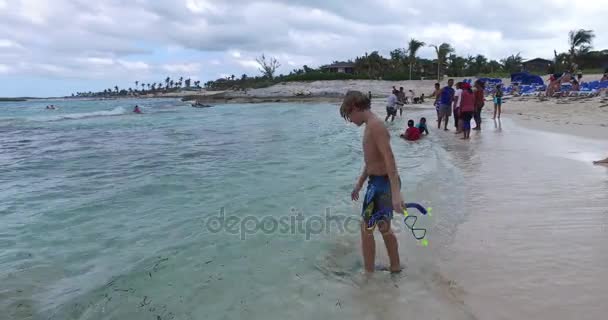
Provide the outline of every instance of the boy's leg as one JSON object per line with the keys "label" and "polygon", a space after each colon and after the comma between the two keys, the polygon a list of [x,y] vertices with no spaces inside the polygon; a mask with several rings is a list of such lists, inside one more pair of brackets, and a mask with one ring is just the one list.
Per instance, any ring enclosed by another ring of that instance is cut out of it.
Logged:
{"label": "boy's leg", "polygon": [[398,250],[398,242],[396,237],[392,230],[390,221],[384,221],[384,220],[378,223],[379,230],[383,237],[389,258],[390,262],[390,272],[400,272],[401,270],[400,260]]}
{"label": "boy's leg", "polygon": [[498,119],[500,119],[501,115],[501,104],[499,104],[498,107]]}
{"label": "boy's leg", "polygon": [[446,115],[445,117],[444,124],[444,129],[445,131],[449,131],[448,126],[449,120],[449,116]]}
{"label": "boy's leg", "polygon": [[373,229],[372,231],[367,230],[367,225],[365,221],[362,221],[361,226],[362,251],[363,255],[364,265],[365,271],[370,273],[375,271],[375,242],[373,233]]}
{"label": "boy's leg", "polygon": [[494,115],[492,119],[496,119],[497,109],[498,108],[496,104],[494,104]]}

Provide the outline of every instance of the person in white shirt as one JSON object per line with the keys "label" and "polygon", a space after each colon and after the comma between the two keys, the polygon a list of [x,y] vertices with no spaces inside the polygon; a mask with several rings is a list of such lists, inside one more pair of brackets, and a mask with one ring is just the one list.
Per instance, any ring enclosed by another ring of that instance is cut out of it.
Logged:
{"label": "person in white shirt", "polygon": [[387,108],[386,106],[387,115],[385,119],[385,123],[392,115],[392,119],[391,122],[393,122],[397,114],[397,105],[401,105],[398,98],[398,90],[394,89],[391,95],[389,95],[387,102]]}
{"label": "person in white shirt", "polygon": [[457,82],[456,87],[453,104],[454,120],[454,124],[457,131],[456,130],[455,134],[463,133],[459,125],[460,112],[461,98],[462,92],[461,85],[462,87],[462,82]]}
{"label": "person in white shirt", "polygon": [[408,95],[409,101],[412,105],[413,104],[415,103],[414,98],[415,98],[415,94],[413,90],[409,90]]}

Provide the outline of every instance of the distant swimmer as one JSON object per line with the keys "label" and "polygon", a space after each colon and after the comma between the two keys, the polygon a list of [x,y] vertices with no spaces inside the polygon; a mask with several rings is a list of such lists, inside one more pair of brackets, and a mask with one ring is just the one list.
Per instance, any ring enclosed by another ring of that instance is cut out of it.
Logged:
{"label": "distant swimmer", "polygon": [[597,165],[598,164],[608,164],[608,158],[605,159],[597,161],[592,162]]}
{"label": "distant swimmer", "polygon": [[134,113],[141,114],[143,113],[139,107],[140,106],[136,105],[133,110]]}
{"label": "distant swimmer", "polygon": [[56,110],[56,107],[53,105],[49,105],[45,107],[47,108],[45,109],[50,110]]}

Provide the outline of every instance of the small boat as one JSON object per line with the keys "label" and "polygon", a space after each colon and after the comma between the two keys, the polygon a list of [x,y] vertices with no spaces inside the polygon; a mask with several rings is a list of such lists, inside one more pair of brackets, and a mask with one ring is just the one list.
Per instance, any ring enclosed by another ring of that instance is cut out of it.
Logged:
{"label": "small boat", "polygon": [[195,108],[209,108],[213,106],[205,104],[197,102],[195,104],[194,102],[191,106]]}

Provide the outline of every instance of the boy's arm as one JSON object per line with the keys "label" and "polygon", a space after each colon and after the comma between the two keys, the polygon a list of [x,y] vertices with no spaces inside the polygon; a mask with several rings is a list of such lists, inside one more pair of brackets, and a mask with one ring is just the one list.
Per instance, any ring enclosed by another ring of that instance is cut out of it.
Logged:
{"label": "boy's arm", "polygon": [[374,126],[372,133],[372,137],[384,161],[388,176],[390,181],[392,197],[393,207],[394,210],[400,213],[403,211],[403,200],[400,191],[400,183],[393,152],[390,145],[390,137],[386,128],[382,124]]}
{"label": "boy's arm", "polygon": [[368,177],[367,169],[367,165],[365,163],[364,166],[363,171],[358,180],[356,185],[356,189],[359,190],[363,187],[363,185],[367,179]]}

